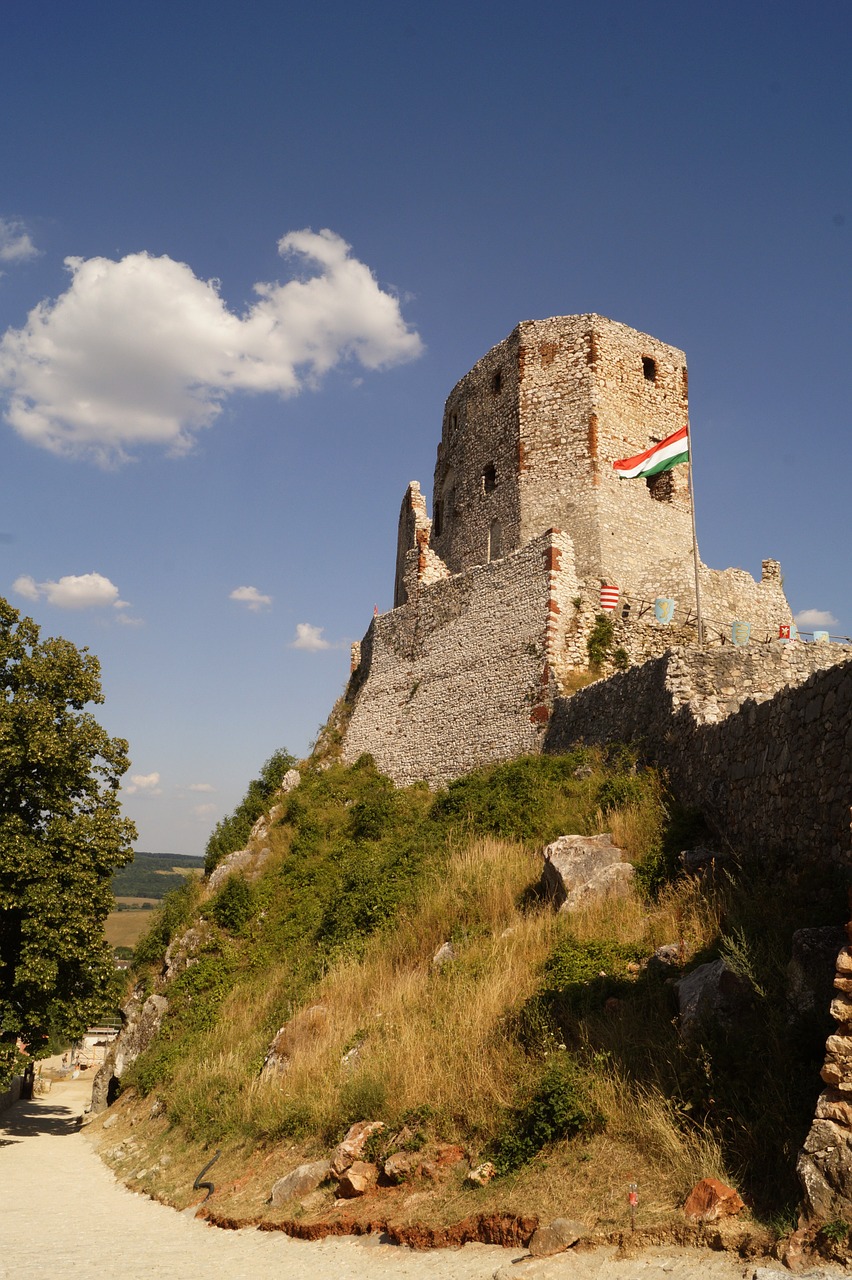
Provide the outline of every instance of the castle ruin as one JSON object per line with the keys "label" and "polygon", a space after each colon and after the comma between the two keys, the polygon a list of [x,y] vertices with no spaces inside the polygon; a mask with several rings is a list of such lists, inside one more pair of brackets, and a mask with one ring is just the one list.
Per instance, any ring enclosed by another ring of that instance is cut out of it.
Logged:
{"label": "castle ruin", "polygon": [[[686,466],[647,479],[619,480],[613,462],[637,454],[688,424],[688,379],[684,352],[596,314],[522,322],[455,386],[447,399],[433,482],[431,520],[418,482],[409,484],[400,511],[393,610],[375,618],[360,646],[354,646],[344,758],[370,751],[381,769],[402,784],[422,778],[437,784],[489,761],[540,749],[555,702],[589,666],[589,642],[601,617],[601,586],[619,588],[608,644],[596,660],[602,674],[660,656],[674,645],[695,645],[697,641],[691,507]],[[771,643],[792,620],[777,561],[765,559],[760,582],[741,569],[699,569],[707,645],[730,643],[733,621],[749,623],[751,643]],[[671,621],[660,622],[653,606],[660,597],[674,602]]]}

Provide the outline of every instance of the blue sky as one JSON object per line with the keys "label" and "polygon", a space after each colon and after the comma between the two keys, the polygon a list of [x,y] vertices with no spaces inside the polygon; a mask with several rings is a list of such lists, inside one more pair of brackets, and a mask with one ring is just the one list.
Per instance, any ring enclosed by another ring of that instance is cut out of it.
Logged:
{"label": "blue sky", "polygon": [[30,3],[4,13],[0,97],[0,407],[3,413],[0,591],[51,634],[63,634],[100,656],[107,699],[99,718],[132,746],[125,809],[138,822],[141,848],[194,854],[277,746],[303,754],[348,676],[348,643],[365,632],[374,606],[390,608],[398,505],[410,478],[429,491],[444,398],[458,378],[520,320],[597,311],[687,351],[702,559],[759,572],[762,557],[780,558],[793,611],[820,610],[836,634],[852,634],[849,555],[850,83],[852,12],[847,3],[629,4],[327,4],[315,8],[270,2]]}

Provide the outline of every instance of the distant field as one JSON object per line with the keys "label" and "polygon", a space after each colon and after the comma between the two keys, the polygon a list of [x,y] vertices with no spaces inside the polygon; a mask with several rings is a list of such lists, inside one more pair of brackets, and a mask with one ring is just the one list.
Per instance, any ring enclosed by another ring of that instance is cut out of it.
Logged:
{"label": "distant field", "polygon": [[111,912],[108,916],[105,923],[105,936],[107,941],[112,947],[119,946],[133,947],[150,925],[153,918],[153,912],[140,910],[136,911]]}
{"label": "distant field", "polygon": [[159,854],[137,851],[131,864],[116,872],[112,880],[113,893],[119,898],[142,898],[161,899],[171,890],[180,887],[187,875],[200,873],[204,863],[203,857],[184,857],[172,854]]}
{"label": "distant field", "polygon": [[142,908],[148,905],[154,908],[160,905],[160,898],[138,896],[116,895],[116,903],[131,907]]}

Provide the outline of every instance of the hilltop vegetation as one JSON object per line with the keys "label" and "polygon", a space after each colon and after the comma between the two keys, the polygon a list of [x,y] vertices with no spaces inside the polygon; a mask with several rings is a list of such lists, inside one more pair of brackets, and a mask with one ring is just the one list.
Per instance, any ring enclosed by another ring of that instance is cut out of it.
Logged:
{"label": "hilltop vegetation", "polygon": [[[193,961],[168,983],[169,1010],[159,1036],[123,1080],[124,1089],[158,1102],[149,1142],[200,1164],[202,1148],[222,1147],[220,1178],[238,1178],[241,1191],[225,1203],[262,1216],[272,1174],[328,1151],[353,1121],[381,1118],[388,1128],[372,1155],[384,1158],[400,1142],[461,1144],[471,1161],[491,1159],[500,1174],[488,1188],[463,1188],[461,1174],[417,1209],[421,1217],[461,1216],[475,1209],[562,1211],[570,1181],[572,1213],[600,1224],[624,1222],[627,1183],[641,1183],[645,1221],[666,1220],[698,1177],[716,1175],[736,1185],[763,1216],[791,1214],[796,1201],[795,1152],[812,1116],[825,1028],[791,1038],[784,999],[784,971],[796,927],[843,921],[844,893],[840,884],[729,873],[700,878],[683,874],[677,852],[705,834],[700,816],[677,808],[655,771],[639,769],[629,749],[524,759],[480,770],[435,795],[422,785],[397,790],[365,756],[353,766],[303,764],[301,785],[284,797],[266,841],[272,852],[256,879],[233,873],[210,898],[194,878],[167,898],[135,955],[136,977],[152,989],[166,946],[193,925]],[[542,846],[564,832],[590,834],[607,830],[637,868],[635,894],[623,900],[606,899],[566,917],[537,896]],[[657,946],[676,943],[681,972],[721,955],[754,986],[749,1025],[686,1045],[678,1038],[672,984],[647,963]],[[261,1075],[269,1045],[283,1024],[288,1024],[285,1070]],[[156,1182],[158,1194],[186,1203],[179,1158]],[[453,958],[437,967],[433,955],[449,941]]]}

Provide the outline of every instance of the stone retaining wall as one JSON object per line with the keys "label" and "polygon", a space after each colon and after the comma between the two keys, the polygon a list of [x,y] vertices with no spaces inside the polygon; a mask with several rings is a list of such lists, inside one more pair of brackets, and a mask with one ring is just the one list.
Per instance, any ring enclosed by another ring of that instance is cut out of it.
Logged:
{"label": "stone retaining wall", "polygon": [[851,857],[849,760],[852,749],[852,650],[845,645],[776,644],[709,651],[674,649],[661,658],[589,686],[570,697],[557,699],[544,744],[545,751],[562,752],[575,743],[633,742],[639,744],[647,758],[667,770],[676,795],[703,810],[716,829],[737,848],[841,861]]}

